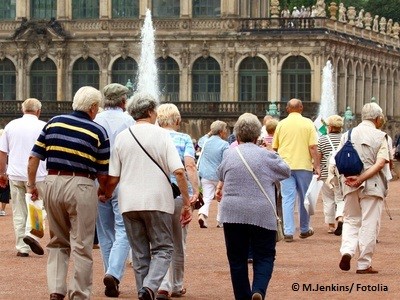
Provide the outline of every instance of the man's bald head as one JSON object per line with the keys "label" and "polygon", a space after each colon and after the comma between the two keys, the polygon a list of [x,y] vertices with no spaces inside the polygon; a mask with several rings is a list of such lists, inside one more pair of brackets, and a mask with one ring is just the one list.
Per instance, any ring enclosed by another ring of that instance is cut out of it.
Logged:
{"label": "man's bald head", "polygon": [[294,98],[290,100],[289,100],[287,104],[286,109],[289,114],[293,112],[302,113],[303,109],[302,101],[298,99]]}

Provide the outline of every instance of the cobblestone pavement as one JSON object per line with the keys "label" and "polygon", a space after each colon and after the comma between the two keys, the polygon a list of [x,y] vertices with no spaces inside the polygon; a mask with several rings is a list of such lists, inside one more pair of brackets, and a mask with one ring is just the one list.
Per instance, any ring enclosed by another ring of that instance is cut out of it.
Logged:
{"label": "cobblestone pavement", "polygon": [[[318,202],[316,215],[312,216],[312,225],[316,232],[314,236],[303,240],[296,236],[293,243],[278,242],[274,273],[268,289],[268,299],[369,299],[373,298],[386,299],[400,299],[400,249],[399,245],[400,215],[400,180],[390,182],[390,188],[387,201],[393,220],[390,220],[386,212],[382,213],[382,226],[380,231],[379,240],[373,261],[373,265],[380,273],[375,275],[356,275],[354,259],[350,272],[342,272],[338,266],[340,258],[340,237],[328,234],[326,226],[323,222],[322,203]],[[232,291],[222,229],[216,227],[216,201],[211,208],[208,229],[200,229],[196,218],[191,222],[187,243],[187,256],[185,285],[187,289],[186,300],[215,299],[233,299]],[[46,279],[46,267],[47,255],[39,256],[32,254],[27,258],[16,257],[12,224],[11,207],[7,205],[7,216],[0,217],[0,299],[48,299]],[[99,250],[94,250],[93,299],[107,299],[104,295],[103,272]],[[137,299],[132,270],[127,264],[126,274],[120,285],[121,299]],[[48,233],[41,241],[43,246],[48,240]],[[322,286],[323,290],[316,285]]]}

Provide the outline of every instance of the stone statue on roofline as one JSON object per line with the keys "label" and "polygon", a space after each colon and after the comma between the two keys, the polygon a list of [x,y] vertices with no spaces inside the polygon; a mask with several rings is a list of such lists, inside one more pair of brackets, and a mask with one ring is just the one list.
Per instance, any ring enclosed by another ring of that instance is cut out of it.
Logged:
{"label": "stone statue on roofline", "polygon": [[326,9],[326,5],[324,1],[325,0],[317,0],[316,5],[316,17],[326,17],[326,12],[325,7]]}
{"label": "stone statue on roofline", "polygon": [[347,22],[346,17],[346,8],[343,3],[341,3],[339,4],[338,15],[338,21],[344,23],[346,23]]}

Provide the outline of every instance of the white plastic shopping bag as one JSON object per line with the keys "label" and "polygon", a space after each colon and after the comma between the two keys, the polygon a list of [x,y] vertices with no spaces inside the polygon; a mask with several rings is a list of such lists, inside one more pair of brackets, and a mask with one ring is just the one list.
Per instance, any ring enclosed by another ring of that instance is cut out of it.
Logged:
{"label": "white plastic shopping bag", "polygon": [[318,180],[318,175],[313,175],[312,179],[309,186],[305,196],[304,203],[305,208],[307,211],[309,215],[314,215],[318,198],[321,189],[323,184],[323,180]]}

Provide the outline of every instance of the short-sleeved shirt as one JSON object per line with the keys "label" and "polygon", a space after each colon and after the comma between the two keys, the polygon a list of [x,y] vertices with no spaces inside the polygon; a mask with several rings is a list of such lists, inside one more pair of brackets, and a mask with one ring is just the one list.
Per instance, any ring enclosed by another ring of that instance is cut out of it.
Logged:
{"label": "short-sleeved shirt", "polygon": [[165,212],[171,214],[174,212],[175,204],[169,180],[159,168],[138,145],[129,131],[130,128],[137,139],[146,150],[151,157],[159,164],[166,174],[172,173],[178,169],[184,168],[175,146],[167,130],[155,125],[148,123],[136,123],[136,124],[118,134],[116,138],[114,148],[111,156],[109,174],[110,176],[119,177],[119,186],[118,201],[120,212],[122,213],[130,211],[148,211],[155,210]]}
{"label": "short-sleeved shirt", "polygon": [[42,160],[46,159],[46,165],[48,169],[87,173],[102,175],[107,175],[110,153],[110,146],[108,136],[106,130],[100,125],[91,120],[87,113],[80,111],[75,111],[68,115],[62,115],[54,117],[45,125],[30,154],[37,157]]}
{"label": "short-sleeved shirt", "polygon": [[303,117],[300,113],[292,112],[284,119],[279,122],[275,131],[273,141],[273,148],[277,150],[282,159],[287,163],[292,170],[306,170],[311,171],[313,170],[312,159],[309,149],[310,146],[317,145],[317,133],[314,124],[310,119]]}
{"label": "short-sleeved shirt", "polygon": [[[328,159],[333,151],[335,151],[338,147],[342,134],[340,133],[330,133],[327,135],[323,135],[319,138],[318,143],[318,152],[322,155],[320,163],[321,167],[321,179],[326,179],[328,176]],[[331,144],[328,139],[328,138],[328,136],[331,142]],[[332,150],[332,146],[333,144],[333,148]]]}
{"label": "short-sleeved shirt", "polygon": [[221,138],[220,136],[216,135],[212,135],[207,141],[203,147],[201,156],[199,159],[198,168],[200,177],[208,180],[217,181],[219,180],[216,172],[218,167],[221,163],[223,158],[223,154],[225,150],[229,149],[229,143]]}
{"label": "short-sleeved shirt", "polygon": [[[195,159],[195,152],[193,144],[191,137],[187,134],[178,132],[171,130],[169,130],[170,135],[177,150],[181,160],[184,165],[184,158],[186,157],[190,157],[194,159]],[[187,181],[188,185],[188,189],[189,195],[193,195],[193,190],[189,180]],[[176,184],[176,177],[173,175],[171,175],[171,181],[175,182]]]}
{"label": "short-sleeved shirt", "polygon": [[[32,148],[46,123],[46,122],[39,120],[37,116],[32,114],[25,114],[20,118],[13,120],[7,124],[0,139],[0,150],[8,154],[8,161],[7,172],[9,179],[19,181],[27,181],[27,173],[28,159]],[[36,176],[36,181],[43,181],[47,174],[45,162],[40,162]]]}

